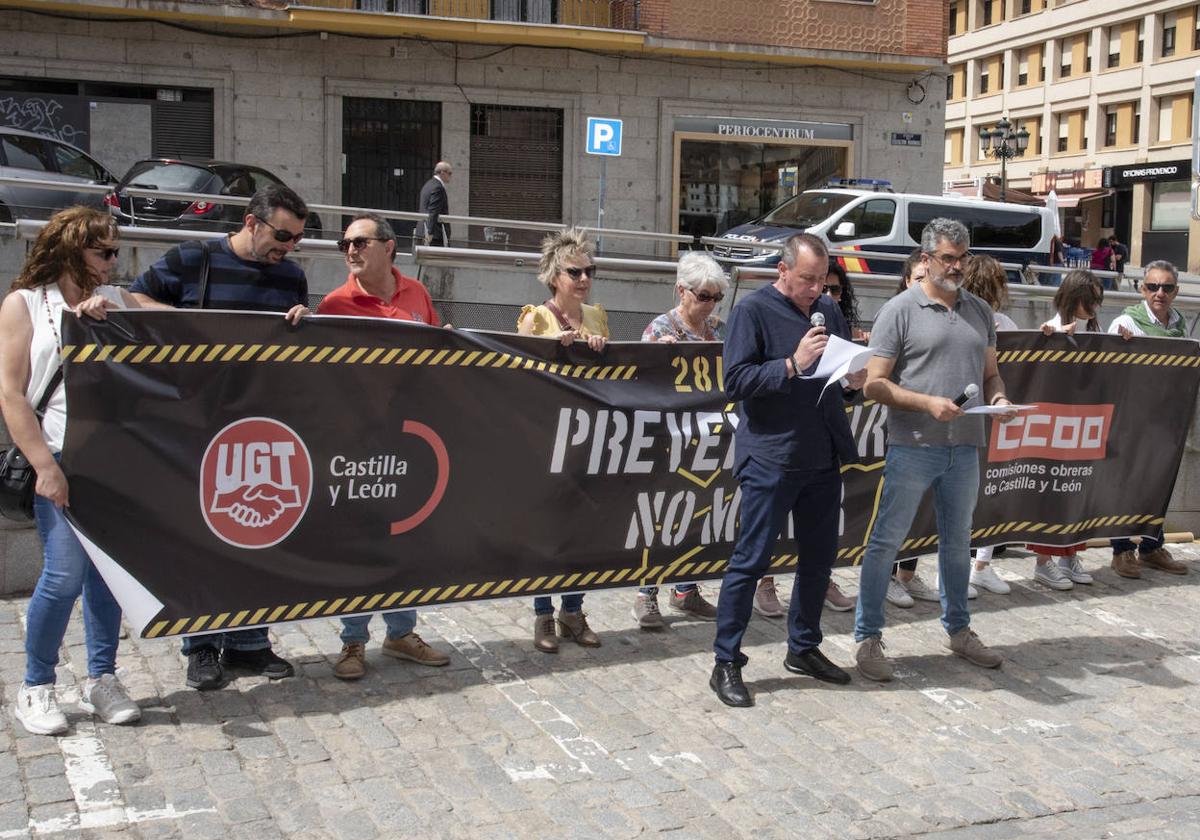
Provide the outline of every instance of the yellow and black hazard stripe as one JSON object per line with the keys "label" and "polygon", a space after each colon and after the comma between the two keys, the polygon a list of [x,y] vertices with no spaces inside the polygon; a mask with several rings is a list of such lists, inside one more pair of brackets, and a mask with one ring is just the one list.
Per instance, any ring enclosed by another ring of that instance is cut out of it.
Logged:
{"label": "yellow and black hazard stripe", "polygon": [[301,346],[270,344],[130,344],[126,345],[102,344],[66,345],[61,358],[72,363],[103,362],[122,364],[178,364],[246,362],[267,363],[369,365],[452,366],[545,372],[553,375],[586,380],[633,380],[637,374],[637,365],[584,365],[558,364],[499,351],[337,346]]}
{"label": "yellow and black hazard stripe", "polygon": [[1200,367],[1200,355],[1139,353],[1106,351],[1031,350],[1009,350],[999,353],[997,359],[999,364],[1042,363],[1127,365],[1155,366]]}
{"label": "yellow and black hazard stripe", "polygon": [[[158,621],[149,626],[145,634],[147,638],[214,631],[296,620],[321,618],[377,610],[415,608],[488,598],[534,595],[545,592],[619,585],[646,585],[694,579],[722,572],[728,563],[727,558],[694,562],[688,559],[701,549],[696,548],[669,564],[630,566],[620,569],[506,579],[337,598]],[[773,557],[772,569],[784,569],[796,566],[797,555]]]}

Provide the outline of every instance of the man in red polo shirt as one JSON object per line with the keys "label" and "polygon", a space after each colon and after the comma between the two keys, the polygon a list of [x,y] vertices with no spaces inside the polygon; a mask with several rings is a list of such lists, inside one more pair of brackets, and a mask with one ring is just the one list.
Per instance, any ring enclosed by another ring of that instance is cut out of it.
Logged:
{"label": "man in red polo shirt", "polygon": [[[440,320],[432,305],[430,295],[418,280],[403,276],[392,264],[395,247],[395,235],[388,221],[379,215],[368,213],[355,217],[338,243],[350,273],[346,283],[325,297],[317,309],[318,314],[375,317],[414,321],[440,327]],[[382,647],[382,654],[428,666],[444,666],[450,661],[447,655],[429,646],[415,633],[416,611],[411,609],[383,613],[387,632]],[[368,626],[371,618],[370,614],[343,618],[341,638],[344,646],[334,667],[334,676],[344,680],[358,680],[366,674],[365,645],[369,638]]]}
{"label": "man in red polo shirt", "polygon": [[429,293],[419,281],[402,275],[392,264],[396,246],[394,232],[386,219],[375,214],[367,213],[355,217],[338,243],[350,273],[346,283],[325,297],[318,308],[318,314],[375,317],[414,321],[440,327],[440,319],[433,307]]}

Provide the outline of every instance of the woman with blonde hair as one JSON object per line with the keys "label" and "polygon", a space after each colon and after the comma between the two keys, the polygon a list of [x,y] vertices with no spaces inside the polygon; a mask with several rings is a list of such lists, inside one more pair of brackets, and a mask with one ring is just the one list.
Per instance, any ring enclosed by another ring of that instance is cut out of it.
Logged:
{"label": "woman with blonde hair", "polygon": [[[556,338],[566,347],[577,341],[584,341],[595,352],[603,351],[609,336],[607,316],[602,307],[587,303],[596,269],[594,260],[595,246],[581,228],[573,227],[547,236],[543,241],[538,278],[551,291],[551,297],[541,304],[523,306],[517,321],[518,334]],[[556,623],[551,596],[534,597],[534,645],[540,652],[557,653],[560,635],[586,647],[599,647],[602,640],[591,630],[582,611],[584,593],[563,594]]]}
{"label": "woman with blonde hair", "polygon": [[[63,734],[69,726],[55,699],[55,670],[66,629],[76,600],[82,594],[88,676],[82,688],[81,707],[114,725],[139,720],[141,711],[114,674],[122,610],[72,530],[63,512],[69,504],[69,483],[58,462],[65,438],[66,396],[60,375],[62,343],[59,327],[64,311],[103,320],[111,308],[139,306],[131,295],[107,284],[117,260],[118,227],[108,214],[79,206],[56,213],[41,230],[19,275],[0,307],[0,409],[13,441],[36,472],[34,515],[44,554],[44,566],[26,612],[26,674],[17,696],[15,716],[31,734]],[[44,402],[46,410],[40,423],[34,407]]]}

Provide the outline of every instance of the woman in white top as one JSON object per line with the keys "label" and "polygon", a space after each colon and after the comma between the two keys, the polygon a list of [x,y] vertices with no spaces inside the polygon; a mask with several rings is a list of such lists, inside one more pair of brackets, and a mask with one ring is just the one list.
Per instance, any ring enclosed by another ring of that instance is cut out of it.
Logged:
{"label": "woman in white top", "polygon": [[19,275],[0,308],[0,410],[13,440],[36,471],[35,521],[44,549],[44,566],[28,608],[26,634],[26,674],[17,698],[16,717],[31,734],[60,734],[67,730],[67,720],[57,706],[54,689],[58,653],[76,599],[82,592],[88,668],[80,706],[110,723],[123,724],[139,720],[141,712],[114,675],[121,616],[120,608],[68,524],[63,509],[69,505],[69,483],[58,462],[65,434],[66,392],[61,382],[55,387],[40,425],[34,409],[60,366],[62,344],[59,325],[64,311],[103,320],[108,309],[138,305],[129,294],[106,284],[116,263],[118,228],[109,214],[76,206],[55,214],[40,232]]}
{"label": "woman in white top", "polygon": [[[1092,272],[1082,269],[1069,272],[1064,278],[1054,298],[1055,316],[1041,326],[1042,333],[1049,336],[1059,333],[1074,334],[1078,332],[1102,332],[1097,318],[1104,292],[1102,283]],[[1033,579],[1054,590],[1070,590],[1077,584],[1093,584],[1093,576],[1085,571],[1076,553],[1086,547],[1086,542],[1065,547],[1030,544],[1026,547],[1038,555]],[[1057,558],[1056,564],[1051,558]]]}

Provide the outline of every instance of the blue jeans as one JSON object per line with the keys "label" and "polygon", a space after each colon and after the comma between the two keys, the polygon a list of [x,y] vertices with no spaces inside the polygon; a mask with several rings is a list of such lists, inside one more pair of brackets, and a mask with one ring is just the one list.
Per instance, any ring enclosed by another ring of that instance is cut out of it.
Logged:
{"label": "blue jeans", "polygon": [[119,637],[121,610],[106,584],[71,529],[61,509],[43,496],[35,496],[34,513],[37,529],[43,545],[44,566],[28,607],[25,650],[27,658],[25,684],[29,686],[54,684],[59,651],[76,598],[83,594],[83,613],[89,677],[114,673]]}
{"label": "blue jeans", "polygon": [[822,641],[820,620],[832,566],[836,558],[842,481],[837,467],[810,471],[785,471],[766,466],[750,457],[736,471],[742,494],[739,535],[723,579],[717,607],[717,625],[714,651],[716,662],[745,665],[748,659],[739,648],[751,616],[754,594],[758,581],[769,571],[774,549],[791,513],[794,523],[798,558],[788,616],[788,650],[798,654],[817,647]]}
{"label": "blue jeans", "polygon": [[[684,594],[697,588],[697,583],[685,583],[673,585],[674,591],[680,594]],[[655,586],[640,587],[638,593],[654,597],[658,596],[659,587]]]}
{"label": "blue jeans", "polygon": [[[561,598],[561,608],[563,612],[581,612],[584,593],[564,594]],[[554,610],[551,596],[536,596],[533,602],[535,615],[553,614]]]}
{"label": "blue jeans", "polygon": [[[386,639],[399,639],[406,636],[414,630],[417,621],[416,610],[409,609],[383,613],[382,617],[386,627]],[[341,619],[343,627],[340,637],[343,644],[356,643],[366,643],[369,639],[369,633],[368,626],[373,615],[363,615],[346,617]]]}
{"label": "blue jeans", "polygon": [[187,656],[204,647],[212,647],[218,650],[254,651],[272,648],[267,627],[263,627],[219,633],[183,636],[181,648],[183,655]]}
{"label": "blue jeans", "polygon": [[970,549],[971,525],[978,489],[978,449],[973,446],[889,446],[886,456],[881,501],[862,564],[855,624],[855,641],[881,635],[884,624],[884,601],[895,558],[908,533],[926,490],[932,486],[938,534],[939,584],[943,627],[951,636],[970,625],[967,594],[971,564]]}

